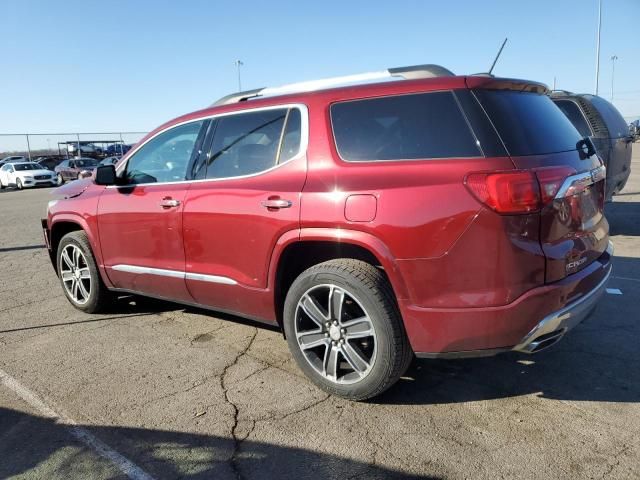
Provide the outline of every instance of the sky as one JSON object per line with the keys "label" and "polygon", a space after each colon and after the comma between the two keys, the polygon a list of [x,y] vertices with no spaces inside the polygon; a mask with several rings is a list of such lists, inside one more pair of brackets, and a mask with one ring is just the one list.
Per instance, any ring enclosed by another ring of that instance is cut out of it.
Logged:
{"label": "sky", "polygon": [[[461,75],[487,71],[504,37],[509,40],[493,74],[535,80],[564,89],[593,94],[595,82],[595,54],[598,0],[540,0],[529,2],[512,0],[394,1],[264,1],[68,0],[62,3],[45,0],[0,0],[0,133],[147,131],[178,115],[207,106],[220,97],[238,89],[235,60],[241,59],[242,88],[248,89],[347,74],[381,70],[390,67],[430,63],[440,64]],[[615,66],[614,103],[628,119],[640,117],[640,62],[638,32],[640,0],[603,0],[600,84],[599,95],[611,99],[612,54],[618,57]]]}

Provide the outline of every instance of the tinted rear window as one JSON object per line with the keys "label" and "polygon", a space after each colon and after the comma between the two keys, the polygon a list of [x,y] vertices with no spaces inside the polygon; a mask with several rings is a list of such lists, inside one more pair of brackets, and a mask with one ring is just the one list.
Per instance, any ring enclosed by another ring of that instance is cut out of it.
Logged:
{"label": "tinted rear window", "polygon": [[509,153],[517,156],[543,154],[574,150],[582,137],[569,120],[548,96],[535,93],[500,90],[476,90],[475,94],[493,122]]}
{"label": "tinted rear window", "polygon": [[342,159],[349,161],[363,161],[477,157],[482,155],[452,92],[435,92],[431,93],[404,95],[336,103],[331,106],[331,117],[337,149]]}
{"label": "tinted rear window", "polygon": [[554,102],[571,122],[578,131],[583,137],[592,136],[592,133],[585,117],[577,104],[569,100],[555,100]]}

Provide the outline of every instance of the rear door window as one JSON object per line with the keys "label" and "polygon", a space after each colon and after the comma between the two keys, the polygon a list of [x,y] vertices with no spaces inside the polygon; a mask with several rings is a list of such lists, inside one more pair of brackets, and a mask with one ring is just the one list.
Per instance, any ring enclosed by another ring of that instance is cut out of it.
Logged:
{"label": "rear door window", "polygon": [[571,122],[578,131],[582,137],[588,137],[593,135],[585,117],[579,107],[575,102],[568,100],[553,100],[554,102]]}
{"label": "rear door window", "polygon": [[537,93],[508,90],[475,90],[474,93],[489,116],[509,153],[515,156],[537,155],[575,150],[582,137],[569,120],[547,95]]}
{"label": "rear door window", "polygon": [[282,138],[278,163],[283,163],[291,159],[299,153],[302,135],[302,122],[300,109],[292,108],[287,115],[285,129]]}
{"label": "rear door window", "polygon": [[211,179],[228,178],[255,174],[269,169],[277,164],[284,126],[288,108],[279,108],[235,114],[219,117],[216,121],[216,125],[210,152],[207,159],[206,172],[206,178]]}
{"label": "rear door window", "polygon": [[453,93],[449,91],[436,92],[393,96],[336,103],[331,106],[331,119],[337,150],[342,159],[348,161],[378,161],[401,160],[478,157],[483,156]]}

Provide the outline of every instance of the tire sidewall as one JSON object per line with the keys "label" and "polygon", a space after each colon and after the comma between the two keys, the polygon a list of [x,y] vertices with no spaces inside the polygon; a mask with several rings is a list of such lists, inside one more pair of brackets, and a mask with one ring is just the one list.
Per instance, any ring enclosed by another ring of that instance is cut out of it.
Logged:
{"label": "tire sidewall", "polygon": [[[59,243],[56,255],[56,262],[59,279],[65,296],[72,305],[79,310],[91,312],[95,310],[98,303],[99,292],[98,290],[101,286],[99,272],[91,250],[87,247],[88,243],[86,244],[78,238],[81,234],[86,239],[85,233],[73,232],[64,236]],[[86,262],[89,269],[91,280],[91,289],[88,301],[83,304],[76,303],[71,297],[67,291],[62,280],[61,271],[62,261],[61,257],[63,249],[69,245],[73,245],[79,248],[85,256]]]}
{"label": "tire sidewall", "polygon": [[[379,386],[385,384],[392,368],[390,359],[398,353],[393,351],[393,331],[383,306],[375,299],[371,297],[368,289],[357,279],[347,273],[341,274],[325,271],[323,272],[304,272],[293,283],[287,295],[284,308],[283,324],[289,348],[298,365],[312,382],[324,390],[334,394],[353,399],[368,398],[371,392],[378,390]],[[304,293],[313,287],[321,284],[332,284],[344,289],[359,302],[371,319],[376,335],[376,357],[372,369],[364,379],[354,383],[343,385],[329,381],[313,369],[306,359],[297,342],[294,324],[297,305],[299,300]]]}
{"label": "tire sidewall", "polygon": [[23,188],[22,182],[20,178],[19,177],[16,181],[16,187],[18,190],[22,190]]}

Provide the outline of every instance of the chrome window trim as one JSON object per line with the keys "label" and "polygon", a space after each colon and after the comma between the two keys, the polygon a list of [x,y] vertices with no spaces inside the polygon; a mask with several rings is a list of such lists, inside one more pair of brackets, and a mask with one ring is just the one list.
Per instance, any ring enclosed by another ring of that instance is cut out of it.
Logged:
{"label": "chrome window trim", "polygon": [[125,161],[117,165],[116,170],[116,175],[120,175],[124,170],[130,159],[143,147],[149,142],[158,136],[174,128],[191,123],[212,119],[222,118],[228,116],[263,111],[296,108],[301,112],[301,136],[299,150],[292,158],[283,163],[279,163],[268,169],[251,174],[231,177],[193,180],[183,180],[171,182],[158,182],[123,185],[110,185],[105,188],[131,188],[142,186],[177,184],[202,182],[221,181],[248,178],[264,174],[298,159],[306,155],[309,141],[309,122],[308,109],[306,105],[298,103],[288,103],[269,106],[243,109],[230,112],[218,113],[204,116],[173,124],[159,131],[141,144],[136,146],[127,157]]}
{"label": "chrome window trim", "polygon": [[110,267],[112,270],[136,274],[145,274],[177,278],[188,280],[202,281],[212,283],[231,285],[237,285],[238,282],[228,277],[222,276],[187,272],[175,270],[163,269],[125,264],[118,264]]}

